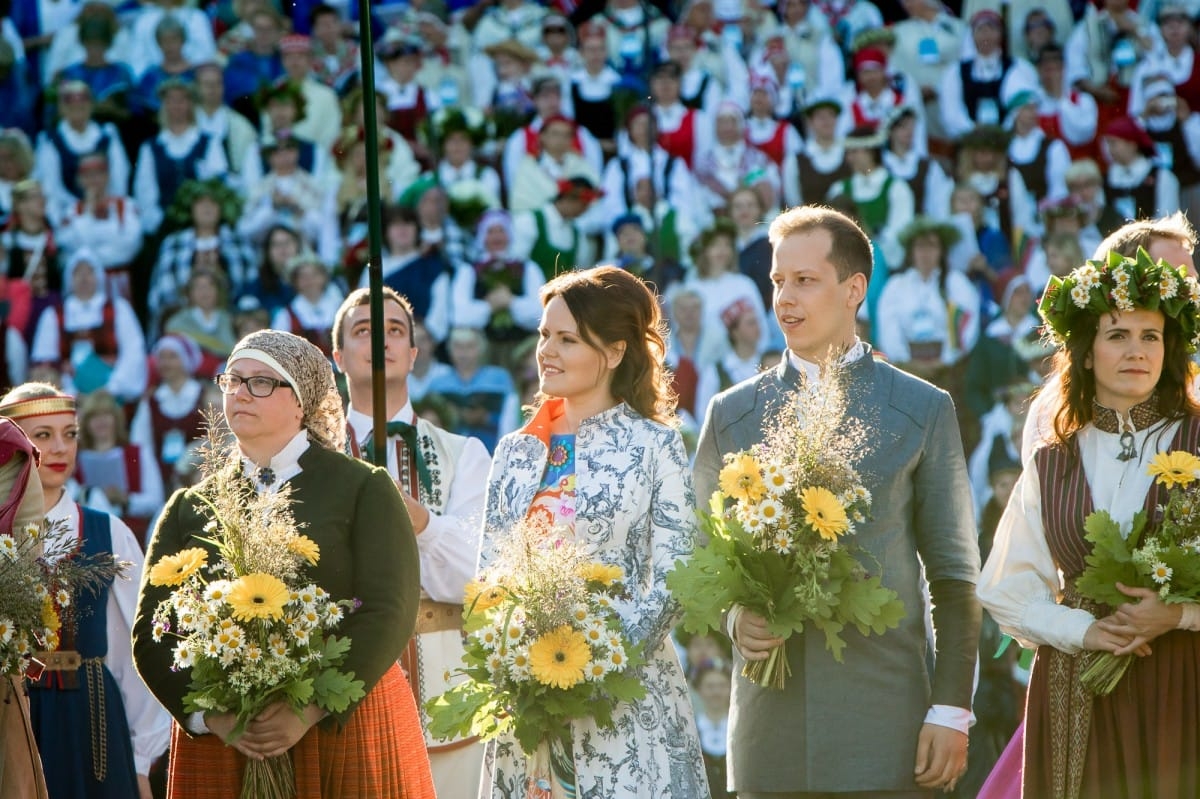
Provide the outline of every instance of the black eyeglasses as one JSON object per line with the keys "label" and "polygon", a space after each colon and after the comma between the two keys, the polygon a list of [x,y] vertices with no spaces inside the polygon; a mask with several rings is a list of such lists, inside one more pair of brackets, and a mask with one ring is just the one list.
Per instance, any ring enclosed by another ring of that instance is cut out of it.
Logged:
{"label": "black eyeglasses", "polygon": [[252,397],[265,398],[270,396],[278,387],[292,388],[287,381],[266,376],[257,376],[243,377],[229,372],[214,376],[213,381],[224,394],[231,395],[236,393],[244,383]]}

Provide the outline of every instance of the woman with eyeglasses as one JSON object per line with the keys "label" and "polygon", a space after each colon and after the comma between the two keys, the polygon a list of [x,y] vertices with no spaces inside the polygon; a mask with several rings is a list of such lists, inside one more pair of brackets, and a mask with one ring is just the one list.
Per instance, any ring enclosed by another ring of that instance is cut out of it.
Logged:
{"label": "woman with eyeglasses", "polygon": [[166,750],[169,739],[169,719],[135,673],[130,653],[130,631],[143,564],[142,550],[129,527],[113,515],[78,505],[66,488],[75,471],[79,431],[74,398],[45,383],[25,383],[0,396],[0,415],[17,423],[40,453],[37,474],[43,490],[43,512],[47,519],[65,526],[64,534],[78,538],[80,554],[94,556],[108,553],[129,564],[123,575],[96,592],[77,591],[65,607],[59,645],[54,651],[34,653],[46,667],[39,679],[28,681],[31,726],[44,762],[48,795],[56,799],[86,799],[121,796],[151,799],[150,772],[152,763]]}
{"label": "woman with eyeglasses", "polygon": [[[244,734],[231,741],[235,716],[222,712],[190,713],[183,710],[191,675],[173,668],[173,641],[153,641],[153,611],[170,589],[142,584],[133,631],[134,660],[145,683],[174,718],[168,791],[169,799],[221,799],[239,795],[246,760],[292,754],[298,797],[384,797],[432,799],[434,791],[413,693],[397,663],[414,629],[419,592],[417,543],[400,495],[387,472],[343,455],[346,424],[329,363],[318,349],[299,336],[266,329],[246,336],[234,348],[224,373],[214,380],[223,393],[224,418],[235,439],[234,464],[260,492],[274,492],[288,484],[293,516],[320,549],[319,562],[305,576],[337,599],[357,599],[361,606],[342,621],[336,633],[352,642],[342,669],[365,683],[366,697],[341,713],[330,715],[311,704],[299,716],[282,704],[272,705],[248,723]],[[177,491],[168,502],[150,543],[148,558],[151,563],[190,547],[206,547],[216,561],[204,527],[211,519],[197,493],[201,486]]]}

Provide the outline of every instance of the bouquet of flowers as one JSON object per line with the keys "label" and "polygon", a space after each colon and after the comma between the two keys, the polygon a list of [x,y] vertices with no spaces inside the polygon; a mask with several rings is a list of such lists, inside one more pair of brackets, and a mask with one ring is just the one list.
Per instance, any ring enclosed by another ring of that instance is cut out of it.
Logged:
{"label": "bouquet of flowers", "polygon": [[[1087,565],[1076,581],[1076,590],[1085,598],[1112,608],[1131,600],[1117,589],[1116,583],[1155,590],[1163,602],[1169,604],[1200,601],[1200,458],[1183,450],[1158,453],[1147,469],[1167,491],[1167,502],[1155,509],[1160,522],[1151,528],[1143,511],[1134,517],[1129,534],[1123,536],[1120,527],[1105,510],[1094,512],[1085,519],[1085,537],[1094,547],[1086,559]],[[1096,695],[1105,695],[1112,692],[1132,662],[1133,655],[1118,656],[1108,652],[1089,653],[1090,663],[1081,675],[1082,683]]]}
{"label": "bouquet of flowers", "polygon": [[97,592],[122,573],[128,565],[110,556],[83,556],[77,553],[79,540],[60,522],[44,522],[41,527],[33,526],[0,535],[0,678],[26,674],[35,679],[40,675],[40,664],[33,658],[35,651],[57,649],[64,614],[68,614],[76,591]]}
{"label": "bouquet of flowers", "polygon": [[[824,633],[827,647],[840,663],[846,643],[841,633],[850,624],[865,635],[896,627],[905,614],[902,601],[863,566],[849,540],[869,512],[871,497],[851,463],[861,450],[861,435],[846,422],[841,373],[829,365],[820,387],[799,392],[773,419],[765,440],[750,450],[728,455],[707,512],[701,512],[701,526],[709,541],[698,547],[688,562],[678,561],[666,582],[684,610],[683,628],[696,634],[720,628],[725,614],[736,604],[765,617],[773,634],[785,638],[811,625]],[[782,647],[777,647],[766,660],[746,662],[742,674],[759,685],[781,689],[791,671]]]}
{"label": "bouquet of flowers", "polygon": [[[174,647],[174,668],[191,670],[190,692],[184,697],[185,711],[233,713],[237,719],[232,736],[241,736],[249,722],[270,705],[283,701],[299,714],[311,703],[329,712],[340,712],[365,695],[363,683],[339,668],[350,648],[350,641],[331,634],[343,617],[354,608],[353,600],[335,600],[305,577],[304,568],[320,561],[319,545],[301,533],[291,513],[287,486],[278,492],[258,494],[240,474],[240,462],[234,459],[214,474],[213,463],[222,460],[210,450],[204,461],[211,478],[199,492],[212,518],[205,530],[217,557],[211,562],[208,548],[190,548],[162,558],[149,569],[149,584],[172,587],[171,593],[155,607],[153,637],[157,642],[168,634],[178,639]],[[294,795],[294,772],[290,754],[262,760],[247,760],[241,796],[245,799],[286,799]]]}
{"label": "bouquet of flowers", "polygon": [[457,181],[449,186],[447,191],[448,213],[458,226],[469,234],[474,231],[484,213],[489,210],[501,208],[500,200],[487,186],[477,179],[464,179]]}
{"label": "bouquet of flowers", "polygon": [[626,596],[621,567],[585,559],[576,547],[543,521],[526,520],[503,540],[497,561],[468,586],[464,602],[465,649],[461,683],[426,703],[431,734],[439,738],[474,735],[488,741],[510,731],[531,761],[529,773],[535,781],[557,779],[562,784],[573,785],[570,720],[591,717],[600,728],[611,727],[613,705],[642,698],[645,692],[637,671],[644,662],[642,644],[630,641],[614,605]]}

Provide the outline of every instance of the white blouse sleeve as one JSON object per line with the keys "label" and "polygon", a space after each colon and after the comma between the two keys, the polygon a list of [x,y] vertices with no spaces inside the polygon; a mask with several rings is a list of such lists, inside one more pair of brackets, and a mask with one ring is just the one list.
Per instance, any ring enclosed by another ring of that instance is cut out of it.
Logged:
{"label": "white blouse sleeve", "polygon": [[1088,611],[1059,604],[1062,594],[1062,580],[1051,555],[1043,527],[1040,488],[1035,459],[1030,458],[1014,489],[996,532],[993,548],[981,574],[977,589],[978,597],[1003,631],[1025,646],[1049,645],[1071,654],[1081,651],[1085,634],[1095,619]]}
{"label": "white blouse sleeve", "polygon": [[129,528],[117,518],[110,517],[113,555],[119,560],[131,563],[124,575],[114,580],[110,590],[107,611],[108,645],[106,663],[120,689],[133,745],[136,773],[148,774],[151,763],[168,748],[171,730],[171,718],[149,691],[136,672],[132,661],[131,632],[137,604],[138,591],[144,566],[144,556]]}

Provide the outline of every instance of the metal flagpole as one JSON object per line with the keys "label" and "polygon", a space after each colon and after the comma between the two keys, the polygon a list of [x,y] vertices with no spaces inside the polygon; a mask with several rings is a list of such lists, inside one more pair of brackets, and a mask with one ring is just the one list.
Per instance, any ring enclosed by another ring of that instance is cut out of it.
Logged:
{"label": "metal flagpole", "polygon": [[372,382],[373,458],[376,465],[387,467],[386,401],[382,273],[381,199],[379,181],[379,150],[375,85],[373,43],[371,32],[371,9],[369,0],[358,0],[360,43],[360,79],[363,92],[362,107],[366,154],[368,215],[368,258],[367,267],[370,297]]}

